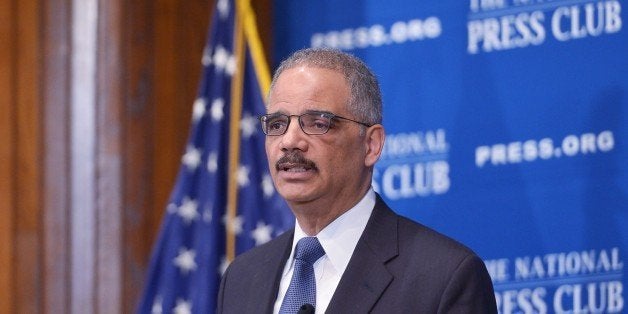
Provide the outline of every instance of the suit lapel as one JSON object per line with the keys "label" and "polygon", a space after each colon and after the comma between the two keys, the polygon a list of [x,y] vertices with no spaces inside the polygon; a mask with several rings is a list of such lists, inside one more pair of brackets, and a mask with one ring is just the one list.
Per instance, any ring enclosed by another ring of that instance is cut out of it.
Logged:
{"label": "suit lapel", "polygon": [[284,266],[291,252],[291,247],[294,230],[283,233],[277,240],[271,244],[273,245],[259,260],[260,265],[259,268],[264,271],[256,270],[254,276],[250,281],[251,287],[258,287],[257,301],[251,303],[251,312],[260,312],[260,309],[266,309],[265,313],[273,313],[274,305],[276,299],[280,281]]}
{"label": "suit lapel", "polygon": [[372,308],[393,279],[384,264],[398,255],[397,244],[397,217],[382,200],[378,194],[374,210],[360,239],[327,309],[327,313],[344,313],[367,312]]}

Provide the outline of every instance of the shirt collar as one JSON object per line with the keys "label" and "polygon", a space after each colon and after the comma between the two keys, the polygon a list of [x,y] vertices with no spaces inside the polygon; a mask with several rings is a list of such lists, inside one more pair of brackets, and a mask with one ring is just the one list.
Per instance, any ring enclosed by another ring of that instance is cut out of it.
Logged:
{"label": "shirt collar", "polygon": [[[376,200],[375,193],[371,187],[362,199],[353,207],[333,221],[316,235],[322,246],[332,266],[342,275],[347,266],[359,239],[363,232],[374,207]],[[307,236],[297,223],[295,223],[295,231],[292,246],[292,251],[289,262],[292,263],[294,251],[297,242],[302,238]]]}

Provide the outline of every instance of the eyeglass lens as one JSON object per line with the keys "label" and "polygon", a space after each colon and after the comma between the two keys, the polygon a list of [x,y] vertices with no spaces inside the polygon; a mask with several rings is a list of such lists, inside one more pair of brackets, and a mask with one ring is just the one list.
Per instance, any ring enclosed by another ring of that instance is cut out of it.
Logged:
{"label": "eyeglass lens", "polygon": [[288,115],[282,114],[262,116],[262,127],[265,134],[270,135],[281,135],[285,133],[293,116],[297,117],[301,128],[306,134],[315,135],[325,134],[329,130],[331,123],[331,116],[323,113],[305,113],[299,116],[295,115]]}

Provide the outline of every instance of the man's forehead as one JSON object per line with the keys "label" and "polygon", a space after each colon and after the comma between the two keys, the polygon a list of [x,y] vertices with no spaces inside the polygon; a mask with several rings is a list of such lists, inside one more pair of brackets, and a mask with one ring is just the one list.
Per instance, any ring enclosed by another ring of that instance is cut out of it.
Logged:
{"label": "man's forehead", "polygon": [[332,111],[327,110],[323,108],[318,108],[302,109],[297,112],[292,112],[292,111],[288,109],[281,108],[273,111],[268,111],[268,114],[273,115],[296,115],[309,114],[307,113],[314,114],[337,114]]}
{"label": "man's forehead", "polygon": [[329,67],[325,67],[307,64],[301,64],[288,68],[284,69],[275,80],[279,81],[283,77],[287,76],[300,75],[331,75],[336,76],[343,79],[345,78],[343,71],[339,69]]}

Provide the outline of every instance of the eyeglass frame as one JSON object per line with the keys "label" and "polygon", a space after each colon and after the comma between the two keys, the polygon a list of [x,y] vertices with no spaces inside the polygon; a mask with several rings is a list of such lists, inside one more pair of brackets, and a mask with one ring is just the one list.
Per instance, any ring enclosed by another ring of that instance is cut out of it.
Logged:
{"label": "eyeglass frame", "polygon": [[[300,128],[305,134],[310,135],[323,135],[329,132],[331,128],[333,119],[337,119],[344,120],[356,123],[366,127],[370,127],[374,125],[337,115],[333,113],[324,111],[309,111],[298,115],[294,114],[290,115],[278,112],[269,114],[265,114],[258,117],[260,122],[263,133],[267,136],[280,136],[285,134],[288,130],[293,117],[297,117],[298,123]],[[304,125],[301,120],[303,116],[309,116],[311,115],[318,115],[329,120],[329,123],[325,131],[321,133],[311,133],[305,130]],[[287,117],[287,123],[284,130],[281,134],[268,134],[266,128],[264,128],[265,121],[263,120],[273,117]]]}

